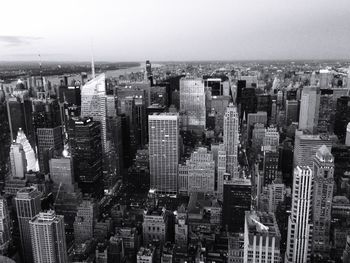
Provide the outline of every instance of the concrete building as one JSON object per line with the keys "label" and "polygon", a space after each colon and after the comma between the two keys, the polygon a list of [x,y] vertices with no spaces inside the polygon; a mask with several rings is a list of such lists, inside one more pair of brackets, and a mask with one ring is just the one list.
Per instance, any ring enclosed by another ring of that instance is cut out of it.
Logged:
{"label": "concrete building", "polygon": [[213,154],[203,147],[199,147],[197,150],[192,153],[190,159],[185,163],[188,167],[188,190],[190,193],[195,192],[199,192],[214,193],[215,189],[215,163],[213,158]]}
{"label": "concrete building", "polygon": [[107,136],[107,102],[105,80],[105,74],[102,74],[91,80],[84,85],[81,90],[81,117],[92,117],[94,121],[99,121],[101,125],[101,132],[102,148],[103,152],[106,152]]}
{"label": "concrete building", "polygon": [[299,122],[299,129],[302,130],[307,130],[311,132],[315,132],[318,124],[319,111],[320,99],[320,88],[315,86],[309,86],[303,88],[302,93],[300,109]]}
{"label": "concrete building", "polygon": [[206,115],[205,92],[204,81],[201,79],[192,79],[184,78],[180,80],[180,112],[185,112],[188,116],[188,128],[197,128],[204,129],[206,126]]}
{"label": "concrete building", "polygon": [[188,223],[187,212],[184,206],[180,206],[177,212],[175,222],[175,241],[176,245],[183,249],[187,249],[188,247]]}
{"label": "concrete building", "polygon": [[65,191],[69,193],[73,193],[74,191],[74,174],[72,160],[70,157],[63,157],[59,158],[54,158],[50,159],[49,163],[50,171],[50,177],[53,182],[57,185],[61,185]]}
{"label": "concrete building", "polygon": [[41,210],[41,194],[36,188],[32,187],[28,187],[22,189],[17,192],[15,199],[16,208],[18,220],[19,228],[21,243],[21,252],[23,262],[28,263],[33,263],[34,261],[32,250],[33,250],[31,239],[30,226],[29,221],[33,219]]}
{"label": "concrete building", "polygon": [[11,232],[11,221],[8,208],[6,199],[4,197],[0,197],[0,254],[5,255],[3,254],[7,254],[7,250],[12,239]]}
{"label": "concrete building", "polygon": [[93,237],[95,222],[97,219],[98,212],[97,208],[97,204],[94,201],[90,200],[83,200],[81,204],[78,206],[77,210],[77,214],[75,218],[74,225],[74,238],[76,243],[79,244],[91,239]]}
{"label": "concrete building", "polygon": [[217,186],[216,190],[217,194],[221,201],[223,197],[224,179],[226,174],[227,176],[226,169],[227,158],[226,154],[225,145],[223,144],[219,144],[218,152],[217,157],[216,167],[217,181]]}
{"label": "concrete building", "polygon": [[10,158],[11,170],[11,174],[12,178],[24,178],[25,173],[27,170],[27,164],[24,150],[22,145],[18,143],[12,143],[10,149]]}
{"label": "concrete building", "polygon": [[178,181],[177,183],[178,175],[179,145],[179,119],[178,114],[166,113],[155,115],[157,114],[149,115],[148,125],[149,123],[149,151],[150,173],[150,187],[157,190],[159,192],[172,194],[177,193]]}
{"label": "concrete building", "polygon": [[346,135],[345,144],[346,146],[350,146],[350,123],[348,123],[346,130]]}
{"label": "concrete building", "polygon": [[137,260],[137,263],[153,263],[155,259],[155,248],[152,246],[148,246],[147,248],[145,247],[141,247],[138,252],[136,256]]}
{"label": "concrete building", "polygon": [[166,240],[167,232],[167,226],[165,220],[165,214],[161,209],[160,211],[156,210],[149,210],[144,216],[144,220],[142,224],[143,234],[143,243],[145,244],[149,244],[153,242],[153,241],[157,241],[161,243],[159,244],[164,244]]}
{"label": "concrete building", "polygon": [[294,164],[294,167],[299,166],[307,166],[312,167],[313,163],[313,159],[315,155],[317,150],[323,145],[327,146],[331,151],[332,144],[335,139],[333,136],[323,135],[315,135],[307,134],[302,131],[296,130],[295,135],[294,152],[294,156],[293,160]]}
{"label": "concrete building", "polygon": [[288,220],[288,227],[287,246],[285,256],[285,262],[289,263],[301,263],[310,262],[311,258],[312,232],[313,227],[312,224],[312,205],[313,195],[312,191],[313,183],[313,173],[309,166],[304,167],[297,166],[294,170],[294,172],[292,202],[291,213]]}
{"label": "concrete building", "polygon": [[230,233],[228,237],[228,249],[227,262],[230,263],[244,263],[244,234],[242,233]]}
{"label": "concrete building", "polygon": [[61,215],[56,215],[52,209],[47,212],[41,212],[34,218],[29,221],[34,261],[36,263],[46,263],[50,262],[61,263],[67,263],[68,261],[66,241],[65,236],[64,217]]}
{"label": "concrete building", "polygon": [[294,122],[298,122],[299,118],[299,102],[296,100],[286,100],[286,124],[289,125]]}
{"label": "concrete building", "polygon": [[312,245],[314,257],[318,254],[323,255],[329,251],[330,247],[329,241],[330,240],[331,215],[334,181],[334,158],[329,149],[324,145],[317,150],[313,166],[314,175],[313,198],[313,236],[313,241]]}
{"label": "concrete building", "polygon": [[269,213],[250,211],[246,211],[245,214],[244,241],[244,263],[264,263],[266,262],[277,263],[281,262],[280,247],[280,243],[281,237],[277,223],[274,213]]}
{"label": "concrete building", "polygon": [[34,151],[23,130],[20,128],[18,131],[16,139],[16,143],[21,144],[23,148],[25,155],[27,167],[26,168],[27,171],[38,171],[38,166]]}
{"label": "concrete building", "polygon": [[223,139],[225,147],[226,153],[226,171],[234,178],[239,178],[238,169],[238,159],[237,159],[239,139],[239,131],[238,133],[239,125],[239,121],[237,109],[231,102],[226,110],[224,118],[224,137]]}

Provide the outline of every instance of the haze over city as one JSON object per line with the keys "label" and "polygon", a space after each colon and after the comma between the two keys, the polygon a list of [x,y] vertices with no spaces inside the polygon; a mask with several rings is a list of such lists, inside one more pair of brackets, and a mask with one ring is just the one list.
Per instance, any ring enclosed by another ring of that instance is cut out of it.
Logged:
{"label": "haze over city", "polygon": [[69,61],[89,61],[93,49],[96,61],[143,61],[149,58],[156,61],[226,60],[317,59],[347,59],[350,55],[350,8],[347,0],[330,1],[326,0],[289,0],[285,1],[273,0],[251,0],[247,1],[229,0],[212,1],[204,0],[185,1],[155,0],[145,1],[141,0],[121,1],[108,0],[94,1],[72,1],[68,0],[56,1],[37,0],[33,1],[19,0],[21,1],[2,1],[1,6],[2,13],[0,17],[0,61],[10,61],[37,60],[40,53],[42,60]]}

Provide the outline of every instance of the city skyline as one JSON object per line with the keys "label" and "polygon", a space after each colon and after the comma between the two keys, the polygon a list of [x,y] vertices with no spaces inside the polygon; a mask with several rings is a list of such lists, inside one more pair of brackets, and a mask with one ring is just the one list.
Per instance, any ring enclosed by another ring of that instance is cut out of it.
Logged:
{"label": "city skyline", "polygon": [[208,1],[194,1],[188,2],[181,0],[176,2],[162,1],[128,1],[116,2],[107,0],[99,1],[62,1],[55,3],[40,0],[33,2],[24,1],[16,2],[6,1],[3,5],[3,10],[9,10],[1,15],[0,23],[7,26],[0,29],[0,61],[39,61],[88,61],[93,52],[97,61],[143,61],[150,57],[153,61],[243,60],[304,59],[349,59],[350,46],[346,45],[350,40],[350,21],[347,1],[341,0],[335,5],[328,1],[287,1],[281,5],[277,0],[259,1],[222,1],[215,5]]}

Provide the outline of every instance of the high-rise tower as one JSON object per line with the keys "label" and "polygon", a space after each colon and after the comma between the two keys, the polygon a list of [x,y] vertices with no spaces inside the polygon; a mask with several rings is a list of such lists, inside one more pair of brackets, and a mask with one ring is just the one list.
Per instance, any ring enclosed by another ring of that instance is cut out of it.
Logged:
{"label": "high-rise tower", "polygon": [[30,228],[29,221],[35,217],[39,213],[41,209],[41,194],[36,188],[32,187],[23,188],[17,192],[15,199],[19,228],[21,243],[21,249],[23,262],[30,263],[34,262],[33,258],[31,238]]}
{"label": "high-rise tower", "polygon": [[48,263],[46,262],[64,263],[68,262],[67,250],[65,237],[64,216],[56,214],[52,209],[47,212],[41,212],[34,218],[29,221],[33,254],[35,263]]}
{"label": "high-rise tower", "polygon": [[331,223],[331,213],[333,196],[334,178],[333,176],[334,172],[334,160],[333,156],[328,148],[324,145],[317,150],[316,155],[313,166],[314,176],[313,199],[313,255],[327,253],[329,250],[330,225]]}
{"label": "high-rise tower", "polygon": [[92,117],[94,121],[99,121],[101,124],[101,135],[102,147],[104,154],[108,149],[106,148],[107,144],[107,125],[106,121],[107,113],[107,102],[106,91],[105,78],[105,74],[100,74],[100,75],[86,83],[82,88],[81,93],[81,117]]}
{"label": "high-rise tower", "polygon": [[285,256],[285,262],[301,263],[310,262],[312,235],[312,207],[313,177],[313,173],[309,166],[304,167],[297,166],[294,171],[292,202],[291,214],[288,220],[288,227],[287,246]]}
{"label": "high-rise tower", "polygon": [[177,193],[178,162],[179,156],[179,118],[178,114],[166,113],[155,115],[149,115],[148,125],[149,123],[149,151],[150,173],[150,186],[160,192],[169,193]]}
{"label": "high-rise tower", "polygon": [[319,87],[313,86],[309,86],[311,87],[304,87],[302,91],[301,103],[300,108],[299,125],[299,129],[303,130],[307,130],[314,133],[318,124],[319,111],[320,99],[320,91]]}
{"label": "high-rise tower", "polygon": [[226,156],[227,172],[230,173],[232,178],[239,178],[238,169],[238,163],[237,156],[239,139],[238,128],[239,123],[238,120],[238,114],[237,109],[231,102],[226,110],[224,117],[224,139],[223,139],[227,155]]}

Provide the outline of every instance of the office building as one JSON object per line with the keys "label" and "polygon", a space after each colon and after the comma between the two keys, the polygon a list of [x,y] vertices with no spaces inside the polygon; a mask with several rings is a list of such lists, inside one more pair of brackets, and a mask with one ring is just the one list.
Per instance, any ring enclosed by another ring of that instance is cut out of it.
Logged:
{"label": "office building", "polygon": [[335,113],[336,100],[333,89],[321,89],[320,101],[319,112],[319,116],[318,120],[317,131],[320,133],[325,133],[332,132],[333,130],[333,125]]}
{"label": "office building", "polygon": [[239,178],[238,169],[238,161],[237,157],[238,151],[239,135],[238,131],[239,127],[239,124],[237,108],[231,103],[227,108],[224,118],[224,137],[223,139],[226,151],[226,171],[234,178]]}
{"label": "office building", "polygon": [[249,263],[264,263],[266,262],[277,263],[281,262],[280,246],[281,236],[277,223],[276,218],[274,213],[270,213],[251,211],[246,211],[245,214],[244,239],[244,262]]}
{"label": "office building", "polygon": [[33,149],[23,130],[20,128],[18,131],[16,139],[16,143],[21,144],[23,148],[25,154],[26,162],[26,170],[29,171],[38,171],[39,169],[36,157],[35,158],[35,153]]}
{"label": "office building", "polygon": [[1,197],[0,198],[0,254],[5,255],[3,254],[7,254],[9,246],[10,243],[12,239],[11,232],[11,219],[9,213],[7,202],[7,201],[3,196]]}
{"label": "office building", "polygon": [[147,248],[145,247],[141,247],[137,253],[136,259],[137,257],[137,263],[153,263],[155,259],[155,254],[156,252],[154,247],[152,246],[148,246]]}
{"label": "office building", "polygon": [[315,135],[307,134],[302,131],[296,130],[295,135],[294,152],[294,156],[293,160],[294,164],[294,167],[299,166],[307,166],[312,167],[313,161],[313,157],[315,156],[316,152],[322,145],[326,145],[331,151],[332,147],[332,144],[335,139],[333,136],[323,135]]}
{"label": "office building", "polygon": [[50,159],[49,163],[50,171],[50,178],[56,186],[62,187],[65,191],[69,193],[73,193],[74,191],[74,173],[73,169],[72,160],[70,157],[62,157],[58,158],[54,158]]}
{"label": "office building", "polygon": [[330,246],[329,242],[331,222],[331,215],[334,181],[334,159],[329,149],[324,145],[317,150],[314,160],[313,169],[314,175],[313,198],[313,236],[313,255],[322,254],[329,252]]}
{"label": "office building", "polygon": [[205,94],[205,90],[204,83],[202,79],[190,79],[184,78],[180,80],[180,112],[186,113],[188,117],[188,128],[191,129],[191,128],[196,129],[196,128],[203,129],[206,127],[206,113]]}
{"label": "office building", "polygon": [[316,132],[316,128],[318,124],[319,113],[320,99],[320,91],[319,87],[313,86],[303,87],[300,108],[299,125],[299,129],[302,130],[307,130],[311,132]]}
{"label": "office building", "polygon": [[107,125],[106,121],[107,113],[107,102],[106,93],[105,78],[105,74],[102,74],[91,80],[84,85],[81,90],[81,117],[88,117],[86,118],[92,117],[94,121],[100,122],[101,130],[101,142],[103,153],[107,151],[106,147],[107,141]]}
{"label": "office building", "polygon": [[167,227],[165,219],[165,213],[161,210],[150,210],[145,214],[144,215],[144,219],[142,224],[143,242],[145,244],[150,244],[153,242],[159,242],[160,244],[164,244],[166,240],[167,234]]}
{"label": "office building", "polygon": [[216,166],[217,181],[216,179],[217,188],[216,189],[217,195],[221,201],[223,197],[224,179],[226,174],[227,176],[226,169],[226,164],[227,160],[225,147],[224,144],[219,144],[217,155]]}
{"label": "office building", "polygon": [[312,223],[312,211],[313,189],[313,179],[314,179],[312,170],[307,166],[297,166],[294,170],[293,188],[291,213],[288,220],[288,225],[287,246],[285,256],[285,262],[301,263],[310,262],[311,258],[312,232],[313,228]]}
{"label": "office building", "polygon": [[39,167],[40,171],[44,173],[48,173],[49,171],[49,159],[53,156],[55,151],[60,152],[63,150],[63,144],[62,131],[61,126],[58,126],[54,128],[37,128],[36,131],[37,139],[38,153]]}
{"label": "office building", "polygon": [[258,112],[256,113],[249,113],[247,119],[247,132],[248,138],[251,138],[251,131],[255,124],[258,123],[264,124],[264,126],[267,126],[267,112]]}
{"label": "office building", "polygon": [[13,143],[11,144],[10,153],[11,175],[14,178],[24,178],[25,173],[27,170],[27,164],[24,150],[22,145],[18,143]]}
{"label": "office building", "polygon": [[102,162],[103,156],[102,156],[101,133],[101,127],[100,123],[92,120],[92,118],[74,118],[70,120],[69,138],[71,147],[73,162],[75,180],[84,194],[91,194],[97,197],[103,195],[102,170]]}
{"label": "office building", "polygon": [[34,261],[36,263],[46,263],[51,262],[64,263],[68,262],[67,250],[66,241],[64,219],[62,215],[58,215],[52,210],[45,212],[41,212],[35,217],[29,221]]}
{"label": "office building", "polygon": [[346,131],[346,135],[345,144],[346,146],[350,146],[350,121],[347,125]]}
{"label": "office building", "polygon": [[241,100],[240,98],[241,103],[240,112],[240,121],[244,120],[242,119],[247,119],[248,114],[256,112],[256,89],[249,86],[248,85],[246,89],[245,87],[242,91]]}
{"label": "office building", "polygon": [[227,262],[230,263],[244,263],[244,234],[243,232],[241,233],[229,233],[228,240],[228,249]]}
{"label": "office building", "polygon": [[178,174],[179,144],[179,118],[178,114],[166,113],[156,115],[154,114],[149,116],[148,123],[149,127],[149,151],[150,173],[150,187],[157,190],[158,192],[169,193],[177,193],[177,185],[178,187],[177,178]]}
{"label": "office building", "polygon": [[294,122],[298,122],[299,118],[299,102],[296,100],[286,100],[286,124],[289,125],[293,123]]}
{"label": "office building", "polygon": [[185,163],[188,167],[188,190],[190,193],[195,192],[199,192],[214,193],[215,189],[215,163],[213,158],[213,154],[203,147],[199,147],[197,150],[192,153],[190,159]]}
{"label": "office building", "polygon": [[26,187],[28,188],[23,188],[18,191],[15,198],[16,209],[18,221],[20,235],[21,245],[21,253],[23,262],[28,263],[32,263],[34,262],[32,250],[33,250],[31,239],[30,226],[29,221],[35,217],[39,213],[41,209],[41,194],[36,188],[32,187]]}
{"label": "office building", "polygon": [[176,245],[183,249],[187,249],[188,245],[188,227],[189,229],[188,223],[188,219],[186,210],[184,206],[180,206],[177,212],[175,222],[175,241]]}
{"label": "office building", "polygon": [[244,219],[245,211],[249,211],[251,208],[251,200],[252,188],[251,181],[247,179],[234,179],[229,181],[225,181],[224,185],[223,198],[223,217],[222,224],[223,222],[223,227],[229,231],[236,232],[244,232]]}
{"label": "office building", "polygon": [[109,242],[107,250],[107,263],[119,263],[123,262],[124,257],[125,253],[124,250],[123,239],[120,237],[115,236],[111,236],[109,240]]}
{"label": "office building", "polygon": [[345,142],[346,132],[346,128],[348,124],[350,121],[350,97],[346,96],[344,96],[337,99],[335,116],[334,123],[334,132],[338,137],[338,138],[341,142]]}
{"label": "office building", "polygon": [[97,220],[98,212],[97,204],[92,200],[83,200],[77,209],[77,212],[74,223],[74,238],[76,243],[79,244],[91,239],[93,237],[95,222]]}
{"label": "office building", "polygon": [[3,147],[0,147],[0,178],[4,179],[8,172],[9,167],[8,166],[9,155],[10,147],[12,141],[11,140],[9,125],[7,110],[6,104],[5,95],[4,91],[3,91],[0,86],[0,130],[2,131],[0,134],[0,145]]}

